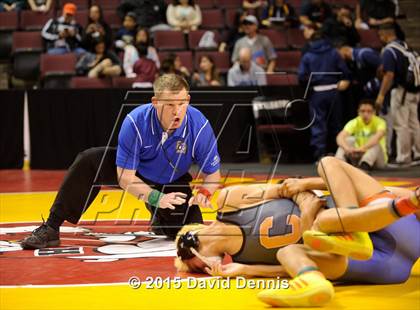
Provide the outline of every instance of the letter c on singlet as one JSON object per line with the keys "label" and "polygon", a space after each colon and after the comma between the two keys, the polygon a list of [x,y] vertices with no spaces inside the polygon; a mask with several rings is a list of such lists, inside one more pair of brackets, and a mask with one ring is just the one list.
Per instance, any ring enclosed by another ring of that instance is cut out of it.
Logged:
{"label": "letter c on singlet", "polygon": [[291,225],[291,232],[283,235],[269,236],[269,231],[273,226],[273,216],[268,217],[264,219],[260,225],[259,232],[260,236],[259,237],[260,242],[262,246],[268,249],[283,247],[287,245],[296,243],[301,237],[300,219],[297,215],[293,214],[287,216],[286,223],[287,226]]}

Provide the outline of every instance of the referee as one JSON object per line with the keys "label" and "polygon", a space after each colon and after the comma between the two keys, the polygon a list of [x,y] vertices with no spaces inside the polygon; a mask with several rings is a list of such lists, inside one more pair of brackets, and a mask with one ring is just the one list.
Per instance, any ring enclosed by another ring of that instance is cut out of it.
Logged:
{"label": "referee", "polygon": [[[201,112],[190,105],[189,84],[181,77],[174,74],[160,76],[154,83],[154,95],[151,103],[142,105],[131,112],[126,116],[119,133],[117,148],[98,147],[89,149],[79,154],[69,170],[52,205],[48,219],[21,242],[23,249],[34,249],[60,245],[59,230],[64,221],[76,224],[98,194],[101,185],[118,185],[139,199],[144,200],[151,215],[152,230],[156,233],[166,235],[170,238],[175,238],[177,232],[184,224],[204,222],[199,207],[211,207],[210,200],[220,181],[220,159],[214,134],[209,122]],[[204,178],[203,184],[194,195],[189,184],[193,179],[188,171],[193,163],[197,163]]]}

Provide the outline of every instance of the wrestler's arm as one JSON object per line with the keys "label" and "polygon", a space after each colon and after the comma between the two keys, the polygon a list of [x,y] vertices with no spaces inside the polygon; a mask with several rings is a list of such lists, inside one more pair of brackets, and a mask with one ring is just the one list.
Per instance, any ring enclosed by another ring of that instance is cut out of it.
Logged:
{"label": "wrestler's arm", "polygon": [[[218,212],[224,213],[233,212],[238,210],[248,208],[260,204],[265,201],[269,201],[275,199],[283,198],[282,193],[283,184],[272,184],[261,184],[243,185],[227,187],[221,190],[217,202],[218,208]],[[308,191],[300,192],[290,197],[298,206],[301,212],[301,227],[302,231],[310,229],[315,218],[320,209],[325,203],[314,194]]]}
{"label": "wrestler's arm", "polygon": [[217,201],[218,211],[221,212],[230,212],[234,211],[238,209],[247,208],[259,204],[264,201],[268,201],[274,199],[279,198],[278,190],[281,185],[279,184],[267,183],[262,184],[238,185],[233,186],[229,186],[222,189],[219,194]]}
{"label": "wrestler's arm", "polygon": [[288,274],[282,265],[252,265],[237,263],[230,263],[223,265],[219,263],[205,269],[207,273],[213,276],[230,277],[240,276],[247,277],[277,277],[288,276]]}

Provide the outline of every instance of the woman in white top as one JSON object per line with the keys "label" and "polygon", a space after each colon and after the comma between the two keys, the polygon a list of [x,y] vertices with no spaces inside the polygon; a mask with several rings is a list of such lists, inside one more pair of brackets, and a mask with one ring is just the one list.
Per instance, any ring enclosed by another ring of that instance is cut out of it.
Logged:
{"label": "woman in white top", "polygon": [[174,3],[169,5],[166,12],[168,24],[176,30],[181,30],[187,32],[192,30],[196,30],[201,23],[202,19],[201,11],[199,6],[195,4],[193,0],[175,0]]}
{"label": "woman in white top", "polygon": [[[149,32],[147,28],[139,28],[137,31],[135,41],[135,45],[142,43],[148,46],[146,59],[147,58],[154,61],[158,70],[160,67],[160,63],[157,51],[150,43],[150,36]],[[134,65],[139,58],[138,52],[135,46],[130,44],[125,46],[124,51],[123,66],[126,77],[132,78],[137,76],[133,71]]]}

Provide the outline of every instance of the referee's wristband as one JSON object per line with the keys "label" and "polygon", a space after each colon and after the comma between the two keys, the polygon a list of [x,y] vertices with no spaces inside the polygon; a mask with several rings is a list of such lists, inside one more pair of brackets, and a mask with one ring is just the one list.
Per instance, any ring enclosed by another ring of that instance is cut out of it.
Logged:
{"label": "referee's wristband", "polygon": [[164,194],[160,192],[159,191],[154,189],[154,190],[151,191],[148,197],[148,204],[153,205],[151,206],[159,207],[159,203]]}
{"label": "referee's wristband", "polygon": [[212,195],[211,192],[206,189],[207,188],[201,187],[199,188],[197,193],[204,195],[209,201]]}

